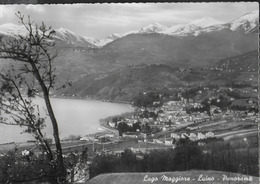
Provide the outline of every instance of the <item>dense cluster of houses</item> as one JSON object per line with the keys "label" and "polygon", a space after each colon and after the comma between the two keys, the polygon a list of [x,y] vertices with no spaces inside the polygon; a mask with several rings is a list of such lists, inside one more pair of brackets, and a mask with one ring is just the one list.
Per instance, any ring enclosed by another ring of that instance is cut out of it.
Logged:
{"label": "dense cluster of houses", "polygon": [[[139,129],[135,129],[135,132],[123,132],[122,135],[123,138],[130,138],[146,140],[146,135],[152,135],[153,132],[145,132],[142,128],[147,125],[160,131],[165,131],[172,130],[179,126],[187,126],[188,130],[192,130],[197,127],[193,126],[200,123],[212,121],[219,121],[231,119],[236,120],[250,120],[257,121],[256,114],[255,112],[239,111],[229,109],[225,111],[222,111],[221,108],[215,105],[210,105],[210,111],[194,111],[190,113],[187,113],[187,108],[192,108],[194,109],[203,108],[202,102],[191,99],[188,100],[184,98],[182,98],[181,94],[177,94],[180,100],[176,101],[172,101],[164,102],[161,106],[160,102],[154,102],[155,107],[148,107],[136,108],[134,112],[130,115],[118,118],[116,121],[110,120],[106,122],[105,129],[110,129],[111,135],[102,135],[95,138],[85,137],[81,139],[83,140],[99,142],[107,142],[119,137],[117,129],[120,123],[126,123],[129,127],[133,127],[137,123],[139,123],[141,128]],[[205,138],[214,137],[214,132],[209,132],[205,134],[201,133],[195,134],[193,133],[178,135],[182,138],[187,137],[193,141],[197,140],[201,140]],[[150,142],[169,144],[171,144],[172,140],[150,140]],[[219,103],[220,99],[214,97],[210,97],[208,104],[212,101]],[[254,105],[253,101],[249,99],[248,104]],[[179,136],[172,136],[170,137],[177,140]],[[209,89],[204,87],[202,90],[207,90]],[[231,91],[234,89],[230,88],[229,90]]]}
{"label": "dense cluster of houses", "polygon": [[[208,112],[195,112],[191,114],[187,114],[185,107],[187,106],[187,102],[185,101],[168,101],[170,102],[166,102],[160,107],[138,108],[137,109],[138,114],[133,114],[132,117],[125,118],[124,119],[117,122],[109,121],[108,124],[111,128],[116,128],[116,126],[123,122],[128,124],[126,125],[131,126],[133,126],[133,124],[139,122],[143,125],[147,124],[151,126],[160,128],[163,132],[164,131],[168,129],[172,126],[174,125],[178,125],[188,123],[194,123],[207,121],[211,120],[211,117],[206,113]],[[189,102],[188,105],[191,106],[196,107],[200,107],[201,105],[200,103],[194,102]],[[212,111],[220,110],[219,109],[219,108],[215,106],[216,107],[212,107]],[[145,112],[149,115],[145,117],[142,116]]]}
{"label": "dense cluster of houses", "polygon": [[[253,112],[235,111],[229,109],[223,113],[220,107],[214,105],[210,105],[210,111],[208,112],[205,111],[201,112],[193,112],[188,114],[186,110],[187,107],[198,108],[202,108],[201,102],[195,102],[192,100],[183,99],[178,101],[169,101],[158,107],[137,108],[134,114],[130,117],[124,117],[120,119],[121,120],[116,122],[110,121],[108,123],[108,127],[116,129],[119,124],[123,122],[131,127],[135,123],[139,122],[142,126],[147,125],[158,128],[162,131],[172,130],[174,126],[175,127],[183,125],[190,125],[209,121],[226,120],[224,119],[237,118],[241,120],[246,118],[252,120],[256,120],[256,114]],[[178,140],[179,136],[181,138],[189,137],[188,138],[193,141],[205,139],[210,137],[214,137],[214,132],[208,132],[204,134],[203,133],[193,134],[195,133],[176,135],[172,134],[171,140],[150,140],[150,142],[157,143],[172,144],[173,139]],[[142,139],[145,141],[147,141],[144,136],[142,130],[138,130],[135,132],[124,132],[122,135],[123,138],[129,138]],[[192,130],[193,126],[187,126]],[[214,100],[214,98],[210,98],[209,100]],[[146,113],[146,116],[142,115]]]}
{"label": "dense cluster of houses", "polygon": [[177,141],[181,138],[188,138],[192,141],[202,140],[210,138],[212,138],[216,135],[212,132],[205,132],[207,133],[198,132],[197,134],[193,133],[187,134],[189,133],[183,133],[180,135],[175,133],[171,133],[171,138],[172,138]]}
{"label": "dense cluster of houses", "polygon": [[208,132],[204,133],[200,132],[196,133],[183,133],[179,134],[175,133],[171,133],[170,137],[166,138],[153,138],[153,134],[148,138],[147,134],[141,133],[131,132],[133,133],[124,133],[123,136],[125,138],[134,138],[138,140],[138,142],[152,143],[157,144],[163,144],[167,146],[173,146],[181,139],[189,138],[191,141],[196,141],[203,140],[216,137],[214,136],[216,135],[212,132]]}

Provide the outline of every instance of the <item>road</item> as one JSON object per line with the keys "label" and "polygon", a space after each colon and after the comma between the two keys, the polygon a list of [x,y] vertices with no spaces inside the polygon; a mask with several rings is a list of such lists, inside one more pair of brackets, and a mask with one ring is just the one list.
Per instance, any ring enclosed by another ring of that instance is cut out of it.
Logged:
{"label": "road", "polygon": [[248,130],[241,130],[228,132],[216,135],[215,136],[215,137],[220,138],[222,138],[227,141],[228,140],[235,137],[244,137],[248,135],[258,134],[259,132],[259,130],[255,129],[250,129]]}
{"label": "road", "polygon": [[204,125],[202,125],[198,126],[201,128],[208,127],[216,125],[221,125],[219,124],[227,123],[227,120],[223,120],[225,121],[219,121],[217,122]]}

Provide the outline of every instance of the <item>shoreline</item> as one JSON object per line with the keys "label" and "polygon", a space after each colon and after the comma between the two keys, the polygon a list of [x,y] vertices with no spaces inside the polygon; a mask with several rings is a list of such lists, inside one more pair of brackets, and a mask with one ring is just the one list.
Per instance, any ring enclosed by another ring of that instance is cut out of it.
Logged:
{"label": "shoreline", "polygon": [[[133,112],[135,108],[130,102],[123,102],[113,101],[101,99],[89,97],[84,97],[60,96],[55,96],[51,95],[50,98],[56,99],[60,99],[69,100],[69,99],[74,100],[94,100],[102,102],[112,103],[129,105],[130,107],[130,111],[128,112]],[[102,118],[97,120],[98,126],[97,130],[94,132],[89,134],[95,135],[96,134],[100,134],[100,133],[109,131],[110,132],[114,132],[114,134],[117,130],[110,127],[107,127],[104,122],[105,120],[106,119],[110,117],[122,115],[120,114],[115,114],[115,115]],[[28,139],[30,140],[20,142],[12,141],[11,141],[0,143],[0,146],[10,145],[25,144],[30,144],[36,142],[36,141],[32,139]],[[66,137],[64,137],[60,140],[63,141],[67,141]],[[44,98],[40,95],[37,95],[36,98]],[[81,137],[87,136],[85,135],[81,135]],[[98,130],[98,129],[102,129],[103,130]]]}
{"label": "shoreline", "polygon": [[100,128],[106,130],[104,131],[108,131],[111,132],[115,134],[119,134],[118,131],[118,130],[106,125],[106,123],[105,119],[100,119]]}
{"label": "shoreline", "polygon": [[[101,99],[97,98],[89,97],[69,96],[50,96],[51,98],[62,99],[70,99],[87,100],[95,100],[110,103],[124,104],[132,106],[131,107],[131,112],[133,112],[136,107],[134,105],[133,107],[133,102],[121,101],[117,101]],[[98,129],[102,129],[100,130],[96,130],[98,131],[90,134],[92,135],[99,134],[103,132],[105,133],[107,131],[111,132],[115,134],[117,134],[117,132],[118,130],[111,127],[107,126],[105,120],[111,117],[115,116],[119,116],[122,114],[117,114],[115,115],[106,117],[98,120],[99,121],[99,125]]]}
{"label": "shoreline", "polygon": [[[127,101],[122,101],[112,100],[104,99],[96,97],[92,97],[88,96],[89,97],[72,96],[65,96],[59,95],[53,94],[55,95],[50,95],[50,98],[66,99],[79,99],[83,100],[81,99],[86,100],[96,100],[104,102],[114,103],[123,104],[133,105],[133,102]],[[43,97],[39,95],[39,97],[43,98]]]}

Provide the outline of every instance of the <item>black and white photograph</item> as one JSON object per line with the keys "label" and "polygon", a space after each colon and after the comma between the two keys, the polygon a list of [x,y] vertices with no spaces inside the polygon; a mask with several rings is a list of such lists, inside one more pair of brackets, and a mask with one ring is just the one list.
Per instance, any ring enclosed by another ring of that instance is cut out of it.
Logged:
{"label": "black and white photograph", "polygon": [[171,184],[259,184],[259,91],[259,4],[255,2],[182,2],[99,3],[49,4],[0,4],[0,184]]}

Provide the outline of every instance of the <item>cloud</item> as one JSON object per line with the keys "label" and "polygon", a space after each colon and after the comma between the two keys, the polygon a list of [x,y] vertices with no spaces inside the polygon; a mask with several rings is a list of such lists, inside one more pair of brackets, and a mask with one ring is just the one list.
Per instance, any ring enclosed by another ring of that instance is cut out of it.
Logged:
{"label": "cloud", "polygon": [[0,18],[8,18],[14,15],[15,11],[15,8],[13,6],[9,5],[0,5]]}
{"label": "cloud", "polygon": [[2,18],[4,14],[4,9],[1,5],[0,7],[0,18]]}
{"label": "cloud", "polygon": [[100,4],[66,4],[22,5],[0,6],[0,24],[9,22],[13,23],[17,23],[17,19],[14,15],[15,12],[19,11],[25,15],[25,16],[30,15],[31,19],[37,22],[43,21],[48,25],[52,25],[54,28],[65,27],[72,30],[72,31],[85,36],[104,37],[109,34],[114,32],[117,33],[123,33],[130,30],[138,30],[142,27],[146,26],[151,23],[157,22],[167,26],[188,23],[206,16],[208,16],[223,22],[227,22],[239,17],[248,12],[254,10],[258,10],[258,3],[235,3],[229,2],[231,3],[120,3],[114,3],[110,4],[106,3]]}
{"label": "cloud", "polygon": [[41,5],[37,5],[29,4],[31,5],[26,5],[26,9],[30,11],[35,12],[41,13],[45,12],[45,6]]}

